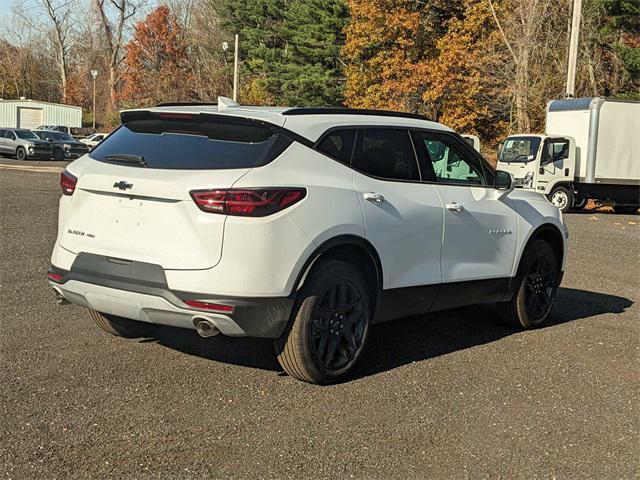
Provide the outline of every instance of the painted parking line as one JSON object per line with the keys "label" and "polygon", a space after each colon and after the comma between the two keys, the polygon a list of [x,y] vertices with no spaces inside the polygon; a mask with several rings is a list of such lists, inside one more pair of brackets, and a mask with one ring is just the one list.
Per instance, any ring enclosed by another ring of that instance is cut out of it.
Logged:
{"label": "painted parking line", "polygon": [[16,165],[4,164],[0,163],[0,169],[13,170],[30,172],[45,173],[59,173],[65,169],[61,167],[29,165]]}

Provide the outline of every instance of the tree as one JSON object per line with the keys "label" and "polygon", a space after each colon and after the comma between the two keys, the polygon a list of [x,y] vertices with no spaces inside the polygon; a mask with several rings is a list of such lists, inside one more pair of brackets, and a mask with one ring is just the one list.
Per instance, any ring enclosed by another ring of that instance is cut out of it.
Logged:
{"label": "tree", "polygon": [[105,52],[108,71],[108,84],[111,112],[118,111],[118,89],[122,74],[121,65],[123,58],[122,51],[125,40],[125,27],[144,4],[144,0],[93,0],[93,5],[98,17],[98,21],[102,37],[102,47]]}
{"label": "tree", "polygon": [[70,32],[71,28],[70,21],[70,17],[71,11],[74,6],[71,0],[68,0],[55,3],[54,0],[41,0],[52,26],[52,34],[56,55],[56,59],[60,73],[62,97],[62,102],[65,103],[67,99],[67,87],[69,64]]}
{"label": "tree", "polygon": [[240,92],[253,100],[292,105],[315,106],[340,104],[343,80],[340,59],[340,49],[344,39],[342,32],[348,18],[345,0],[258,0],[250,3],[240,0],[213,0],[220,15],[223,28],[229,33],[239,33],[243,68],[244,87]]}
{"label": "tree", "polygon": [[349,0],[349,8],[351,19],[345,30],[346,40],[342,53],[346,65],[345,70],[347,80],[345,90],[345,104],[355,107],[396,109],[424,113],[437,117],[437,111],[423,100],[425,86],[423,82],[429,62],[437,55],[437,41],[445,34],[448,20],[462,16],[464,2],[437,0],[426,3],[407,0]]}
{"label": "tree", "polygon": [[126,68],[123,78],[123,86],[120,98],[136,105],[157,103],[164,101],[175,101],[186,100],[192,97],[190,87],[192,80],[187,52],[187,45],[177,20],[166,5],[161,5],[154,10],[142,21],[136,24],[133,38],[126,46],[125,64]]}

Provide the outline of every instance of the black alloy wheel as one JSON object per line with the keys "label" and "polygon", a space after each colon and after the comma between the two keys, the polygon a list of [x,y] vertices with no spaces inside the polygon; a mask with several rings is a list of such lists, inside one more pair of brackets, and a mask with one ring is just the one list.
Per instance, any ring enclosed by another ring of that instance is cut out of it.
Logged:
{"label": "black alloy wheel", "polygon": [[320,297],[313,311],[311,327],[309,332],[312,351],[318,364],[323,368],[330,371],[340,370],[352,363],[364,341],[366,330],[366,308],[359,290],[357,286],[349,280],[343,279],[329,286]]}
{"label": "black alloy wheel", "polygon": [[557,270],[555,259],[548,256],[547,252],[543,251],[538,251],[530,266],[529,271],[526,276],[524,285],[525,291],[525,306],[528,315],[535,324],[547,316],[553,305],[557,289],[556,282]]}

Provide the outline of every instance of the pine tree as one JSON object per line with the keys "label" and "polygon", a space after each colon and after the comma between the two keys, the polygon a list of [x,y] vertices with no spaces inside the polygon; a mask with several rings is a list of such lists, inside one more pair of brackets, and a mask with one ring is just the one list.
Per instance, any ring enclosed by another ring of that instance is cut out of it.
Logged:
{"label": "pine tree", "polygon": [[229,32],[239,33],[243,81],[241,100],[262,103],[309,106],[335,105],[340,103],[343,81],[339,60],[339,51],[344,39],[342,31],[348,19],[345,0],[259,0],[252,2],[236,0],[215,0],[224,28]]}

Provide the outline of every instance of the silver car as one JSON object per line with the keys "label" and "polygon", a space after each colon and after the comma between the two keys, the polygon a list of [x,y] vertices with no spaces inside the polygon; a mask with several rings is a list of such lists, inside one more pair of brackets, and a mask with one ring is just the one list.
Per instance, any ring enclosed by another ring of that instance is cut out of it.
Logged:
{"label": "silver car", "polygon": [[32,159],[51,159],[53,154],[53,150],[51,142],[42,140],[30,130],[24,129],[11,129],[0,129],[0,155],[9,155],[14,156],[19,160]]}

